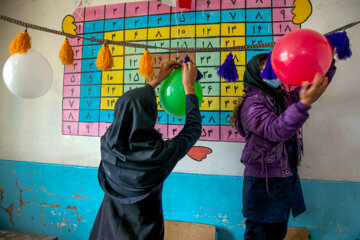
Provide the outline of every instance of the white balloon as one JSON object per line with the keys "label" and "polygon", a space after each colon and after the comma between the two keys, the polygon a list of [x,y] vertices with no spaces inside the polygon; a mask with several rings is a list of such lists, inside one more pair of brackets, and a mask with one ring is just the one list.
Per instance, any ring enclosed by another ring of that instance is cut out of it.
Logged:
{"label": "white balloon", "polygon": [[9,57],[4,66],[3,71],[3,78],[6,85],[11,92],[16,95],[25,98],[36,98],[44,95],[48,91],[52,84],[53,80],[53,71],[47,59],[34,49],[29,49],[27,53],[23,54],[15,54]]}

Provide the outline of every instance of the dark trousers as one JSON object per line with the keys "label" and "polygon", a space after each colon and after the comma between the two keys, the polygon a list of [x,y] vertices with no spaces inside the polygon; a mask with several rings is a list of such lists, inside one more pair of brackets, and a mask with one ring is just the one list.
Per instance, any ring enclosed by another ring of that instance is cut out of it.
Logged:
{"label": "dark trousers", "polygon": [[286,237],[288,221],[281,222],[277,223],[267,223],[255,222],[248,219],[245,222],[246,230],[245,228],[244,240],[282,240]]}
{"label": "dark trousers", "polygon": [[164,236],[164,224],[162,204],[162,187],[158,190],[151,194],[145,199],[133,204],[123,204],[118,200],[109,196],[108,194],[104,194],[104,198],[94,222],[90,235],[89,240],[163,240]]}

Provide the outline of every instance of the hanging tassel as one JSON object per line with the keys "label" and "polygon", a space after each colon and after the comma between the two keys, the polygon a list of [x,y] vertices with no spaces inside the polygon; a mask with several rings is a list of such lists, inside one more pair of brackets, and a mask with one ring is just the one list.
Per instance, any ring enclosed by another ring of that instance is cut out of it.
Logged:
{"label": "hanging tassel", "polygon": [[9,49],[10,55],[17,54],[15,53],[23,54],[27,52],[31,47],[31,40],[29,35],[27,32],[27,30],[25,30],[25,31],[17,35],[10,45],[9,44]]}
{"label": "hanging tassel", "polygon": [[345,31],[343,32],[339,32],[331,33],[325,36],[329,42],[332,48],[336,50],[337,55],[340,60],[344,60],[351,57],[352,56],[352,52],[351,52],[349,39],[346,32]]}
{"label": "hanging tassel", "polygon": [[74,59],[74,53],[70,44],[69,43],[69,42],[66,38],[63,43],[61,49],[59,53],[59,57],[62,63],[62,64],[67,65],[73,65]]}
{"label": "hanging tassel", "polygon": [[236,81],[239,77],[238,78],[238,73],[236,67],[233,57],[232,53],[230,52],[224,62],[218,69],[217,74],[222,78],[223,78],[229,82],[236,82]]}
{"label": "hanging tassel", "polygon": [[[202,77],[203,79],[203,76],[201,72],[197,69],[197,76],[196,80],[199,81]],[[188,55],[186,55],[184,59],[184,63],[186,63],[191,61]]]}
{"label": "hanging tassel", "polygon": [[192,0],[179,0],[178,2],[178,6],[181,8],[191,9],[191,6]]}
{"label": "hanging tassel", "polygon": [[260,76],[262,76],[260,77],[264,79],[271,80],[276,79],[277,77],[274,72],[272,68],[271,61],[271,56],[272,52],[270,50],[269,55],[267,59],[265,67]]}
{"label": "hanging tassel", "polygon": [[99,51],[98,54],[96,61],[96,65],[99,69],[104,70],[108,70],[112,69],[113,64],[113,60],[108,44],[105,43]]}
{"label": "hanging tassel", "polygon": [[153,74],[154,71],[153,66],[153,58],[148,50],[146,49],[144,52],[144,53],[140,60],[139,67],[139,74],[140,74],[146,78],[144,79],[149,79]]}

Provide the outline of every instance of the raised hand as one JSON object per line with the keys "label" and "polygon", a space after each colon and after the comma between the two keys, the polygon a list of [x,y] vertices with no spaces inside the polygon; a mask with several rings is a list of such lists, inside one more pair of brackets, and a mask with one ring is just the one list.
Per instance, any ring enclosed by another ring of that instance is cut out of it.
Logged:
{"label": "raised hand", "polygon": [[300,102],[304,104],[304,105],[311,106],[323,93],[325,91],[328,84],[328,78],[321,74],[317,73],[314,78],[314,79],[310,87],[308,82],[303,82],[299,95],[300,99]]}
{"label": "raised hand", "polygon": [[159,73],[156,79],[153,79],[149,84],[154,88],[155,88],[164,80],[170,75],[173,70],[179,68],[181,64],[180,63],[173,60],[171,61],[162,63],[160,69]]}
{"label": "raised hand", "polygon": [[185,94],[195,94],[195,89],[194,85],[197,77],[197,69],[193,62],[189,61],[191,62],[183,63],[182,66],[182,80],[185,92]]}

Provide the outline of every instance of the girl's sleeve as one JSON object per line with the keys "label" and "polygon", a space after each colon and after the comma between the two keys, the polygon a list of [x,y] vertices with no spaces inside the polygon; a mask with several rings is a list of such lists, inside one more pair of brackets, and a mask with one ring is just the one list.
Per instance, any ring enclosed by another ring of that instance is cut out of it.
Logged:
{"label": "girl's sleeve", "polygon": [[258,95],[260,96],[255,95],[247,98],[244,102],[242,106],[240,115],[241,117],[241,122],[244,128],[270,141],[275,142],[286,141],[299,130],[308,118],[309,117],[308,110],[311,108],[299,102],[295,103],[290,106],[279,116],[274,113],[273,110],[266,105],[265,102],[264,96]]}
{"label": "girl's sleeve", "polygon": [[194,145],[200,137],[202,128],[201,123],[202,120],[199,109],[197,96],[194,94],[187,94],[186,97],[186,117],[185,124],[183,128],[179,133],[179,134],[172,139],[165,142],[166,148],[169,149],[173,149],[172,153],[173,153],[172,157],[179,160],[184,157],[187,153]]}

